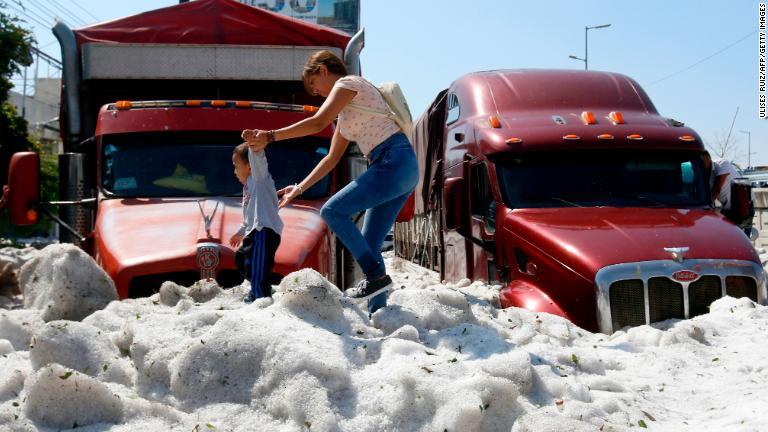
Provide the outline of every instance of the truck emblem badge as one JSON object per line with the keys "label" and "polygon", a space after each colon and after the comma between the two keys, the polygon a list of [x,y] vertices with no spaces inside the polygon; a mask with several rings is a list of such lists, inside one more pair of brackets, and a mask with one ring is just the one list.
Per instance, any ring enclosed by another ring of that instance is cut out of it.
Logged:
{"label": "truck emblem badge", "polygon": [[558,125],[564,125],[566,124],[566,120],[561,116],[557,115],[553,115],[552,118],[553,122]]}
{"label": "truck emblem badge", "polygon": [[677,262],[681,262],[685,259],[684,254],[688,252],[689,251],[689,247],[667,247],[669,248],[664,248],[665,251],[671,254],[672,254],[672,258]]}
{"label": "truck emblem badge", "polygon": [[220,246],[216,243],[202,243],[197,246],[197,264],[200,270],[200,278],[206,280],[214,279],[216,275],[216,270],[219,264]]}
{"label": "truck emblem badge", "polygon": [[216,204],[210,216],[206,215],[201,202],[204,200],[198,200],[197,202],[204,221],[206,234],[208,238],[211,238],[210,231],[211,224],[217,210],[220,201],[216,201]]}
{"label": "truck emblem badge", "polygon": [[672,274],[672,279],[673,279],[679,282],[692,282],[698,279],[699,275],[695,272],[688,270],[681,270]]}

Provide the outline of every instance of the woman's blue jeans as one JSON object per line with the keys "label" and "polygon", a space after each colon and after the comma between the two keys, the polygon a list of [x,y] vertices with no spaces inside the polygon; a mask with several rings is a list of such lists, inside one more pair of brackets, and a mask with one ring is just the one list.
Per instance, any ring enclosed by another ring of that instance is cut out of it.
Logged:
{"label": "woman's blue jeans", "polygon": [[[331,197],[321,209],[321,215],[328,225],[351,253],[369,281],[386,275],[386,271],[380,249],[387,234],[393,226],[399,212],[418,182],[418,166],[412,146],[404,134],[396,133],[375,147],[369,154],[369,167],[363,174]],[[386,293],[382,293],[369,301],[369,311],[373,312],[377,309],[386,305]],[[352,220],[352,217],[365,210],[364,224],[361,232]]]}

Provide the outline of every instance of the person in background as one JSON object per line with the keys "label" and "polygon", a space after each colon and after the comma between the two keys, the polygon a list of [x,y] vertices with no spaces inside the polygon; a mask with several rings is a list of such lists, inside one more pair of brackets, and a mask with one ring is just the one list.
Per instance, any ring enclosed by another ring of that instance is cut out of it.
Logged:
{"label": "person in background", "polygon": [[283,224],[278,214],[278,200],[273,179],[268,170],[267,160],[263,151],[251,151],[245,142],[235,148],[232,157],[235,176],[243,185],[243,221],[240,228],[230,239],[230,246],[235,247],[240,245],[235,254],[235,262],[243,277],[250,281],[250,291],[244,300],[247,304],[260,297],[271,297],[271,285],[275,278],[272,272],[274,266],[275,254],[280,242]]}
{"label": "person in background", "polygon": [[731,183],[740,176],[738,172],[732,163],[725,159],[720,158],[712,161],[712,173],[710,177],[711,194],[711,198],[713,202],[717,199],[720,203],[722,210],[729,210],[731,207]]}
{"label": "person in background", "polygon": [[[392,287],[392,279],[387,275],[380,249],[385,236],[393,225],[399,212],[416,185],[418,177],[418,167],[414,151],[408,139],[393,119],[375,115],[355,108],[360,107],[373,111],[390,111],[387,103],[376,87],[361,77],[347,74],[346,67],[339,58],[329,51],[319,51],[310,56],[305,65],[302,78],[308,93],[327,98],[314,116],[277,130],[244,130],[242,136],[254,150],[260,150],[272,143],[319,133],[338,117],[329,152],[304,180],[280,190],[281,206],[286,205],[325,176],[338,164],[351,141],[355,141],[370,163],[365,172],[329,199],[321,210],[321,216],[355,258],[366,277],[347,292],[347,296],[354,299],[372,299],[369,303],[370,314],[386,304],[386,291]],[[350,218],[361,211],[366,211],[362,233]]]}

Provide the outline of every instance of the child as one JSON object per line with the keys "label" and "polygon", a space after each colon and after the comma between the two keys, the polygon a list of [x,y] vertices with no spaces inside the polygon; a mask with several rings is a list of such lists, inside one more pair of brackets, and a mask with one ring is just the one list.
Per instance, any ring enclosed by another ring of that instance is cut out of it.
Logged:
{"label": "child", "polygon": [[233,152],[232,158],[235,176],[243,185],[243,222],[239,230],[230,238],[230,244],[233,248],[242,243],[235,255],[235,262],[243,277],[250,281],[251,291],[243,300],[247,303],[252,303],[255,299],[267,296],[271,297],[271,283],[274,279],[272,273],[276,251],[280,243],[283,224],[278,214],[278,200],[274,182],[268,170],[267,160],[263,151],[255,152],[250,150],[247,144],[243,143],[237,146]]}

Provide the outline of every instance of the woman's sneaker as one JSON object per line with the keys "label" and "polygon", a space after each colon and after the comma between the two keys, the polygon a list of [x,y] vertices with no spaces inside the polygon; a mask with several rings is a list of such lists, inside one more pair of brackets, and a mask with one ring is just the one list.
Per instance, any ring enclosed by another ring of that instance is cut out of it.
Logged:
{"label": "woman's sneaker", "polygon": [[390,289],[393,285],[391,278],[387,275],[383,276],[385,277],[372,281],[364,279],[357,283],[355,287],[346,291],[345,295],[350,298],[356,300],[366,300]]}

